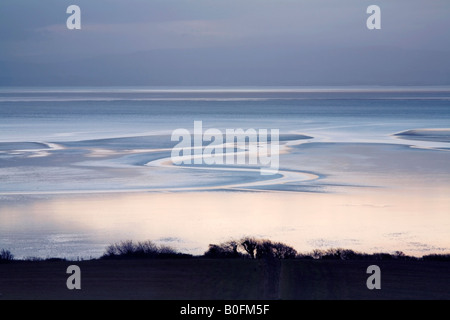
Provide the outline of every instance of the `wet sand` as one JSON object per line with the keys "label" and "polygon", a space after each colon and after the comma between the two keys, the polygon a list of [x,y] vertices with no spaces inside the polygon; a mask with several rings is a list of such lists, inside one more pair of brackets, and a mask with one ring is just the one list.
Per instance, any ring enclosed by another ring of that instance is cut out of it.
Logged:
{"label": "wet sand", "polygon": [[[58,190],[44,188],[27,192],[2,192],[0,207],[0,230],[2,247],[9,248],[18,258],[29,256],[78,258],[100,257],[107,245],[122,240],[152,240],[160,244],[169,245],[183,252],[200,255],[207,250],[209,244],[249,235],[285,242],[302,252],[333,247],[342,247],[369,253],[403,251],[409,255],[420,256],[431,253],[446,253],[450,251],[450,216],[447,211],[450,206],[450,153],[442,150],[420,149],[398,144],[326,143],[307,142],[292,146],[282,155],[279,176],[264,177],[250,170],[225,171],[221,168],[130,165],[119,167],[96,166],[93,175],[84,155],[80,168],[84,173],[71,180],[70,169],[61,171],[60,176],[52,172],[49,182],[43,172],[43,184]],[[117,165],[116,155],[105,154],[92,159]],[[58,188],[66,182],[72,186],[80,181],[80,190]],[[42,164],[39,170],[51,170],[50,163]],[[25,170],[21,175],[29,188]],[[75,163],[81,159],[74,156],[71,160]],[[150,189],[136,185],[146,183]],[[99,188],[103,183],[111,188]],[[188,178],[196,176],[195,182]]]}

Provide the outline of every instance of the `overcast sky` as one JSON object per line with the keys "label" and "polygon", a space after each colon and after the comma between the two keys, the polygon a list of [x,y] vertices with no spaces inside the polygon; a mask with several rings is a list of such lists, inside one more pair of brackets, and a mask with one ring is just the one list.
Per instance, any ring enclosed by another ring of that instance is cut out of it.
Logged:
{"label": "overcast sky", "polygon": [[[0,0],[0,85],[225,85],[229,86],[250,85],[450,85],[450,1],[444,0],[261,0]],[[381,7],[381,30],[367,30],[367,7],[373,3]],[[77,4],[81,9],[81,30],[66,29],[67,6]]]}

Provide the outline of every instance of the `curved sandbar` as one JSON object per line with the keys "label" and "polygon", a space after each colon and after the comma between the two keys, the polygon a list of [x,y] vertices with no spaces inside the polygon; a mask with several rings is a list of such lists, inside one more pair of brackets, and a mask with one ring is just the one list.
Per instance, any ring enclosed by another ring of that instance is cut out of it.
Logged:
{"label": "curved sandbar", "polygon": [[436,142],[443,142],[450,143],[450,128],[442,128],[438,129],[417,129],[409,130],[394,134],[394,136],[402,139],[411,140],[429,141]]}

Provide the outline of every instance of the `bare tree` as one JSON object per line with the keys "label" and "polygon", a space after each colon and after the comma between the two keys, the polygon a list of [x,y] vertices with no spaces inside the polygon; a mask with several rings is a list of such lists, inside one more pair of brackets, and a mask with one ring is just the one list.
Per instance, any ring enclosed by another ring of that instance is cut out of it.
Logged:
{"label": "bare tree", "polygon": [[257,245],[256,250],[256,258],[260,259],[263,258],[274,258],[274,250],[272,242],[269,240],[260,240]]}
{"label": "bare tree", "polygon": [[227,242],[225,242],[222,246],[223,248],[232,253],[232,256],[236,257],[240,256],[238,249],[239,245],[237,241],[231,240]]}
{"label": "bare tree", "polygon": [[2,249],[0,252],[0,261],[10,261],[14,260],[14,255],[8,250]]}
{"label": "bare tree", "polygon": [[250,237],[246,237],[242,239],[241,240],[240,242],[245,251],[249,254],[252,259],[255,259],[256,247],[257,249],[258,241],[255,239]]}
{"label": "bare tree", "polygon": [[132,255],[135,251],[135,246],[132,240],[124,240],[126,241],[121,241],[121,242],[115,245],[118,255]]}

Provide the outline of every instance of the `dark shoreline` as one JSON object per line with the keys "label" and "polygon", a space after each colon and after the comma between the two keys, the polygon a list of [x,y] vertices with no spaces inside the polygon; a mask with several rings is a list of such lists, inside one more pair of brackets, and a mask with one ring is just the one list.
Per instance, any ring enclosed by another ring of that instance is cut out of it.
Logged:
{"label": "dark shoreline", "polygon": [[[0,300],[103,300],[107,299],[130,300],[322,300],[413,299],[450,300],[450,261],[398,260],[313,260],[291,259],[282,260],[254,259],[208,259],[199,256],[187,259],[142,259],[63,261],[14,261],[0,265]],[[371,265],[378,265],[381,270],[381,290],[369,290],[365,284],[369,275],[366,268]],[[71,275],[66,273],[69,265],[78,265],[81,270],[81,290],[69,290],[66,286],[67,278]]]}

